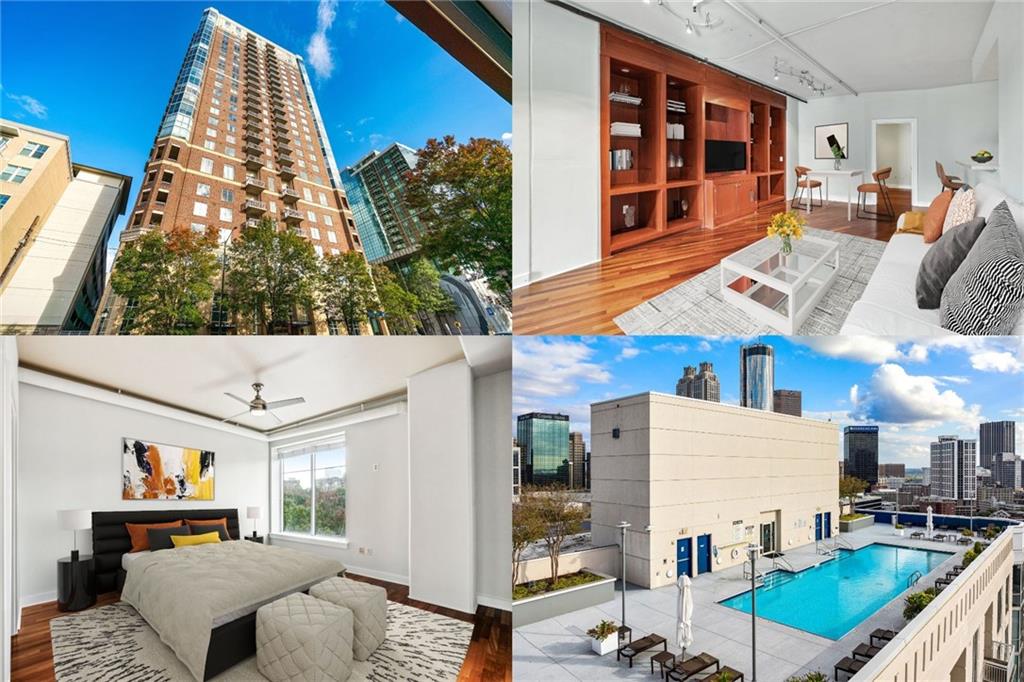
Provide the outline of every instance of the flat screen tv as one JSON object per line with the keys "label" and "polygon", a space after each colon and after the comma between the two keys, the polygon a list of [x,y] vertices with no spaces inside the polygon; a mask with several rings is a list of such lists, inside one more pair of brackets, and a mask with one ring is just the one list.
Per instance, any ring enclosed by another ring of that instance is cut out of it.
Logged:
{"label": "flat screen tv", "polygon": [[746,143],[734,141],[705,140],[705,172],[746,171]]}

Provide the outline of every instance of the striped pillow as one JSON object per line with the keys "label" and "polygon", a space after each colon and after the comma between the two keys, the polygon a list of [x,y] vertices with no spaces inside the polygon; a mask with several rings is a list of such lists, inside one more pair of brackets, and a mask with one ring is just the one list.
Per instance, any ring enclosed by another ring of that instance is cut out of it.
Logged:
{"label": "striped pillow", "polygon": [[974,189],[965,187],[956,191],[951,201],[944,220],[942,232],[944,234],[953,228],[969,221],[975,217],[975,211],[976,201]]}
{"label": "striped pillow", "polygon": [[985,228],[960,266],[950,279],[941,295],[941,326],[954,332],[971,335],[1007,335],[1011,333],[1024,307],[1024,246],[1007,204],[1004,200],[991,213]]}

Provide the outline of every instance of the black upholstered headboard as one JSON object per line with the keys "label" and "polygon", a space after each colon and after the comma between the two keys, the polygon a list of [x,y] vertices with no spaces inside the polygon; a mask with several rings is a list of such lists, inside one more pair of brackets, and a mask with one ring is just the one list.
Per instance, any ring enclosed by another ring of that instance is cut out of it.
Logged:
{"label": "black upholstered headboard", "polygon": [[92,542],[95,565],[97,594],[121,589],[118,583],[118,574],[121,569],[122,556],[131,550],[131,542],[125,523],[161,523],[189,519],[205,520],[226,517],[229,535],[236,540],[240,538],[238,515],[238,509],[163,509],[157,510],[92,512]]}

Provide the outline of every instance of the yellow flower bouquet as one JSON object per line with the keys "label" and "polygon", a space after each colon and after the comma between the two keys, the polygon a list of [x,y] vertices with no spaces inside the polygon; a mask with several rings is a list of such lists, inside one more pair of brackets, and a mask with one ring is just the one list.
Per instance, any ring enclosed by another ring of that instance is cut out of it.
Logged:
{"label": "yellow flower bouquet", "polygon": [[780,250],[783,255],[788,255],[792,253],[792,240],[803,238],[803,228],[806,223],[805,219],[795,211],[791,210],[773,215],[767,229],[767,236],[772,237],[779,237],[781,241]]}

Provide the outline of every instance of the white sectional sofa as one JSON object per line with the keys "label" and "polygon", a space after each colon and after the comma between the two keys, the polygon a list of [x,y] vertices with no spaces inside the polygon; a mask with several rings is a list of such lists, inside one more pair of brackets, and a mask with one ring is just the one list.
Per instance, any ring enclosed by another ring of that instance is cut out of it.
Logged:
{"label": "white sectional sofa", "polygon": [[[947,335],[952,333],[940,326],[940,310],[919,310],[916,300],[916,279],[921,260],[932,245],[924,243],[922,234],[895,234],[891,239],[861,298],[854,304],[840,331],[842,335],[909,336]],[[1006,200],[1024,240],[1024,206],[993,186],[982,183],[976,186],[976,214],[987,217],[1001,201]],[[1024,336],[1024,316],[1017,323],[1013,333]]]}

